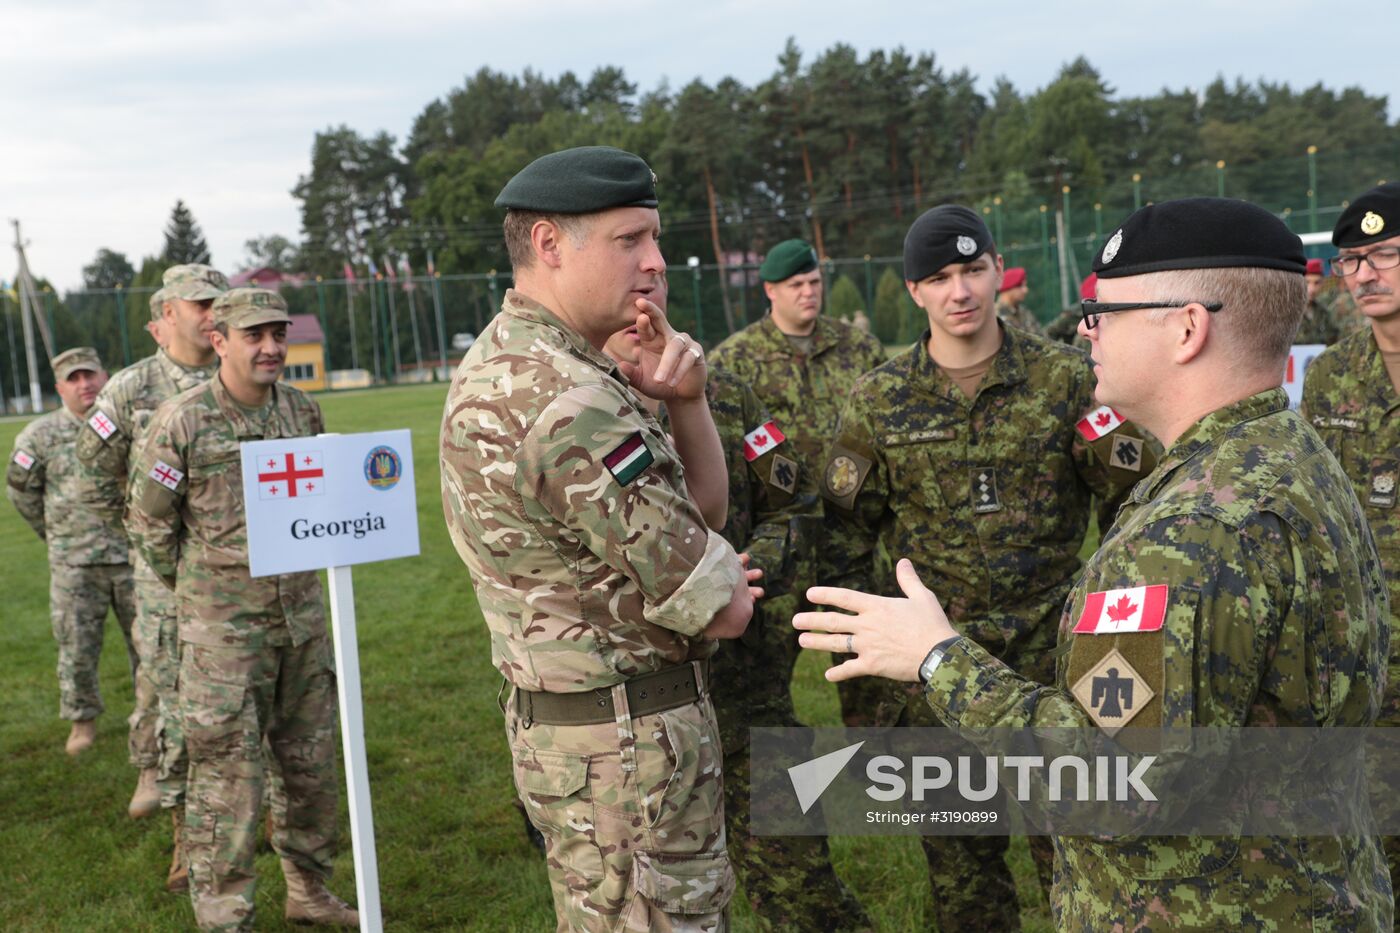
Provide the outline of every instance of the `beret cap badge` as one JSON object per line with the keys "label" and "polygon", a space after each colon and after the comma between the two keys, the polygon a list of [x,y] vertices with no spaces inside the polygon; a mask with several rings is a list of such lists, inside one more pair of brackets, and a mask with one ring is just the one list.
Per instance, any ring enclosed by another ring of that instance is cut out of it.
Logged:
{"label": "beret cap badge", "polygon": [[1112,236],[1105,245],[1102,254],[1102,261],[1106,264],[1112,262],[1117,255],[1122,245],[1122,231],[1118,230]]}
{"label": "beret cap badge", "polygon": [[1368,211],[1362,219],[1360,223],[1360,228],[1363,233],[1369,236],[1377,234],[1383,231],[1385,227],[1385,221],[1380,215],[1372,211]]}
{"label": "beret cap badge", "polygon": [[956,248],[959,253],[964,256],[970,256],[977,252],[977,245],[975,240],[971,237],[964,235],[957,237]]}

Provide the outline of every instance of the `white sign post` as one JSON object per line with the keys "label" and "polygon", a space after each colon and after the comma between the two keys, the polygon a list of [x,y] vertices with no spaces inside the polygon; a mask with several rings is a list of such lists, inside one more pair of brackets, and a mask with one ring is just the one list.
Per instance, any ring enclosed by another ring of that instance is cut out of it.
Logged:
{"label": "white sign post", "polygon": [[366,760],[352,573],[351,565],[419,554],[414,474],[408,429],[350,435],[332,435],[250,442],[240,445],[251,575],[257,577],[327,568],[343,747],[361,930],[380,933],[382,926],[370,788]]}

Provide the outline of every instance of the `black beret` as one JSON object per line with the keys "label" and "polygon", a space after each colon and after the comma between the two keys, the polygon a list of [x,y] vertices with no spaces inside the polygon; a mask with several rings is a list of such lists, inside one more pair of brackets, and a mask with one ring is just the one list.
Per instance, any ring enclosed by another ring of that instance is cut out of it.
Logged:
{"label": "black beret", "polygon": [[993,246],[992,235],[983,220],[976,212],[960,205],[943,205],[926,211],[910,227],[904,240],[904,278],[909,281],[919,281],[932,275],[950,264],[970,262]]}
{"label": "black beret", "polygon": [[536,159],[510,179],[495,200],[495,207],[548,213],[581,214],[628,206],[657,208],[656,177],[646,162],[637,155],[611,147],[592,146],[557,151]]}
{"label": "black beret", "polygon": [[759,277],[764,282],[779,282],[796,275],[809,272],[817,268],[818,258],[815,250],[807,241],[800,239],[789,239],[776,245],[769,251],[759,269]]}
{"label": "black beret", "polygon": [[1342,212],[1333,231],[1332,244],[1338,247],[1355,247],[1390,238],[1400,235],[1400,183],[1392,182],[1377,186],[1356,199]]}
{"label": "black beret", "polygon": [[1207,197],[1196,197],[1161,202],[1138,209],[1116,229],[1093,260],[1093,271],[1101,279],[1123,277],[1161,271],[1209,268],[1257,267],[1306,274],[1306,260],[1301,241],[1282,221],[1263,208],[1243,200]]}

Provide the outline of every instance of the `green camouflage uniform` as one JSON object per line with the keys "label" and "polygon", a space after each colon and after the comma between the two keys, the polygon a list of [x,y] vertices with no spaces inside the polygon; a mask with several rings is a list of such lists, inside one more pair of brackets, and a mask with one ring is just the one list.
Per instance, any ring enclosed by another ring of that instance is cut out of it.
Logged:
{"label": "green camouflage uniform", "polygon": [[7,495],[25,520],[49,546],[51,628],[58,645],[58,672],[61,718],[78,721],[93,719],[104,711],[97,675],[109,605],[114,611],[122,632],[134,678],[138,657],[132,641],[133,603],[132,580],[120,510],[110,508],[109,500],[116,483],[89,475],[77,460],[74,445],[84,422],[65,407],[32,420],[18,435],[7,469]]}
{"label": "green camouflage uniform", "polygon": [[[750,386],[787,435],[803,473],[818,476],[845,401],[858,378],[885,361],[884,347],[871,335],[826,316],[817,317],[810,354],[800,356],[769,315],[728,338],[710,354],[710,363],[734,373]],[[857,680],[838,684],[843,719],[851,726],[870,724],[860,718],[874,700],[867,683]],[[814,567],[798,566],[795,590],[800,593],[817,581]],[[812,554],[821,550],[820,526],[812,530]]]}
{"label": "green camouflage uniform", "polygon": [[[1057,622],[1080,564],[1079,554],[1097,497],[1100,528],[1108,528],[1120,500],[1155,465],[1155,442],[1094,401],[1092,365],[1079,351],[1005,326],[1003,344],[972,400],[927,354],[928,330],[920,342],[856,383],[820,481],[826,502],[825,583],[871,593],[900,595],[891,562],[906,556],[967,635],[1028,677],[1050,678]],[[1006,836],[924,836],[934,903],[941,930],[1014,929],[1019,925],[1015,887],[1005,863]],[[884,689],[873,719],[880,724],[937,725],[913,688],[871,678]],[[1034,839],[1043,880],[1050,881],[1051,848]]]}
{"label": "green camouflage uniform", "polygon": [[[1364,726],[1372,722],[1381,700],[1389,638],[1384,582],[1356,495],[1322,442],[1276,388],[1223,407],[1188,429],[1133,492],[1064,604],[1056,689],[1021,677],[968,638],[954,643],[931,678],[925,696],[940,720],[970,736],[984,728],[1094,727],[1105,723],[1070,692],[1081,679],[1108,660],[1153,692],[1126,720],[1126,727]],[[1119,838],[1055,837],[1057,868],[1052,905],[1057,929],[1071,931],[1162,929],[1225,930],[1390,930],[1392,913],[1389,874],[1375,838],[1197,837],[1144,836]],[[1074,634],[1091,594],[1146,585],[1165,585],[1160,629],[1105,634]]]}
{"label": "green camouflage uniform", "polygon": [[[1366,516],[1387,581],[1393,624],[1395,608],[1400,606],[1400,511],[1396,508],[1397,485],[1400,481],[1400,395],[1396,394],[1370,327],[1350,334],[1314,359],[1305,376],[1301,414],[1317,430],[1350,479]],[[1386,699],[1376,723],[1390,727],[1400,724],[1400,639],[1393,640]],[[1400,878],[1400,838],[1386,837],[1385,846],[1393,877]]]}
{"label": "green camouflage uniform", "polygon": [[1078,326],[1082,319],[1081,306],[1075,305],[1065,309],[1044,328],[1044,335],[1053,340],[1079,348],[1086,353],[1090,352],[1089,341],[1078,334]]}
{"label": "green camouflage uniform", "polygon": [[[136,617],[133,633],[140,659],[137,670],[137,701],[130,718],[129,759],[137,768],[159,767],[163,806],[175,807],[183,798],[187,762],[175,708],[178,649],[174,596],[137,553],[130,558],[135,571]],[[124,512],[128,487],[128,468],[133,449],[139,448],[157,406],[176,395],[208,381],[217,370],[217,363],[204,367],[185,367],[161,350],[112,376],[97,398],[77,442],[77,455],[92,471],[115,480],[110,507]],[[98,413],[112,426],[99,429]]]}
{"label": "green camouflage uniform", "polygon": [[998,297],[996,304],[996,313],[1000,319],[1024,331],[1038,335],[1044,335],[1045,331],[1039,320],[1029,306],[1025,305],[1014,306]]}
{"label": "green camouflage uniform", "polygon": [[[470,572],[490,634],[492,662],[515,689],[505,715],[517,791],[544,838],[559,930],[722,929],[735,882],[725,846],[721,753],[714,713],[702,676],[699,701],[633,718],[624,682],[635,675],[690,664],[697,671],[716,645],[699,636],[743,581],[735,550],[706,525],[686,496],[681,464],[665,432],[633,395],[614,363],[530,298],[510,289],[499,314],[464,358],[448,390],[441,435],[442,490],[448,532]],[[615,721],[594,725],[547,725],[520,715],[519,690],[566,694],[608,690],[614,701]]]}
{"label": "green camouflage uniform", "polygon": [[1343,288],[1337,292],[1330,305],[1332,317],[1338,329],[1339,339],[1346,337],[1356,331],[1370,331],[1370,320],[1357,306],[1349,291]]}
{"label": "green camouflage uniform", "polygon": [[1307,303],[1293,342],[1298,345],[1329,345],[1336,342],[1340,334],[1340,330],[1330,308],[1315,298]]}
{"label": "green camouflage uniform", "polygon": [[263,739],[279,766],[285,790],[285,812],[273,811],[273,848],[284,858],[317,875],[329,876],[336,849],[336,706],[335,683],[318,575],[311,572],[252,578],[249,571],[239,446],[240,441],[311,436],[324,430],[319,405],[297,389],[278,382],[266,407],[252,413],[233,400],[217,377],[162,404],[148,426],[146,439],[133,460],[129,525],[133,540],[157,577],[174,591],[180,643],[178,699],[189,761],[185,838],[195,916],[202,929],[253,929],[256,830],[264,786]]}
{"label": "green camouflage uniform", "polygon": [[722,641],[711,661],[712,695],[718,718],[723,755],[725,813],[729,855],[753,909],[766,929],[831,930],[869,929],[872,925],[859,902],[833,870],[826,838],[757,836],[750,834],[750,794],[749,727],[799,727],[789,687],[798,651],[796,633],[788,623],[797,610],[797,595],[791,589],[800,551],[810,539],[810,517],[819,512],[814,476],[800,466],[787,438],[772,444],[757,434],[747,446],[745,437],[772,422],[785,437],[787,428],[773,420],[744,381],[720,368],[711,368],[706,394],[728,466],[729,505],[722,535],[736,550],[750,554],[750,566],[763,568],[765,597],[757,604],[749,627],[740,639]]}

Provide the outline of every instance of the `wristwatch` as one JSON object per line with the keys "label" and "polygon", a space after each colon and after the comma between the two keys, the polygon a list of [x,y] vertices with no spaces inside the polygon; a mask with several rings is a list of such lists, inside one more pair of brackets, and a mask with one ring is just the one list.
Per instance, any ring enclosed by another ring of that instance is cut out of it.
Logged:
{"label": "wristwatch", "polygon": [[921,664],[918,670],[918,676],[922,685],[927,687],[935,671],[942,661],[946,653],[963,636],[955,635],[939,643],[932,648]]}

